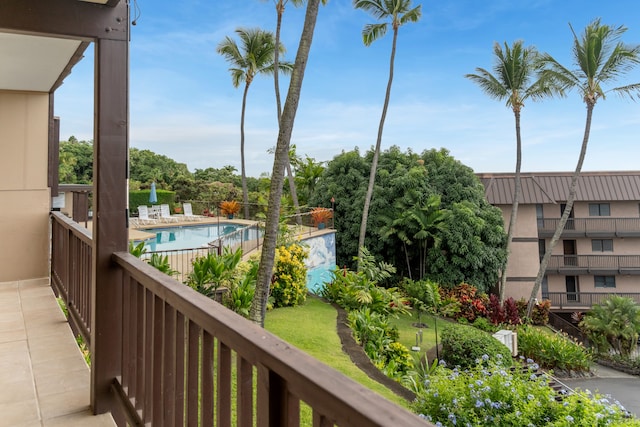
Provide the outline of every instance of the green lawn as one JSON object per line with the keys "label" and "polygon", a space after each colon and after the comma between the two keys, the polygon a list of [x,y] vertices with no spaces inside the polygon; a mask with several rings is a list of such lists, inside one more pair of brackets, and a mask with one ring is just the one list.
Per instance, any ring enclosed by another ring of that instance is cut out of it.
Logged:
{"label": "green lawn", "polygon": [[306,303],[302,306],[286,308],[279,308],[268,312],[265,321],[265,328],[274,334],[368,388],[401,406],[409,409],[409,403],[379,383],[370,378],[352,363],[348,355],[342,352],[342,347],[336,329],[337,312],[331,305],[315,298],[308,298]]}

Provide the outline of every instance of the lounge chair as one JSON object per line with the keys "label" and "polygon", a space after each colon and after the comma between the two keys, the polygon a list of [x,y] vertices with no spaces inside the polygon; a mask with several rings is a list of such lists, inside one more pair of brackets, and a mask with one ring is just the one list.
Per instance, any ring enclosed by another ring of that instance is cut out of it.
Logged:
{"label": "lounge chair", "polygon": [[149,216],[148,207],[145,205],[142,205],[138,206],[138,215],[137,224],[140,225],[155,224],[157,221]]}
{"label": "lounge chair", "polygon": [[194,215],[192,210],[192,206],[191,203],[183,203],[183,209],[184,219],[188,221],[198,221],[204,219],[204,216],[198,215]]}
{"label": "lounge chair", "polygon": [[161,221],[166,222],[178,222],[178,218],[170,214],[170,209],[168,204],[162,204],[160,207],[160,217]]}

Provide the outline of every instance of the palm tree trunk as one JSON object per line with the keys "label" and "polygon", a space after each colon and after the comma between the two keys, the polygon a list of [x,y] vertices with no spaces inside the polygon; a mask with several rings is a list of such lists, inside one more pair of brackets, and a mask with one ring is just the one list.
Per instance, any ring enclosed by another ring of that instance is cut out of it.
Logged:
{"label": "palm tree trunk", "polygon": [[403,247],[405,255],[408,271],[409,279],[412,280],[412,275],[410,263],[409,259],[409,255],[407,250],[407,246],[405,242],[403,240]]}
{"label": "palm tree trunk", "polygon": [[299,101],[301,88],[312,40],[319,7],[319,0],[308,0],[307,9],[302,33],[288,92],[280,122],[279,133],[275,153],[272,173],[264,239],[254,297],[250,311],[250,319],[263,327],[273,268],[279,220],[280,202],[283,186],[285,166],[288,160],[290,142]]}
{"label": "palm tree trunk", "polygon": [[587,102],[587,114],[583,140],[577,165],[571,180],[570,190],[565,209],[542,259],[538,273],[532,290],[527,309],[527,317],[531,317],[534,303],[541,286],[553,249],[559,240],[569,217],[575,198],[577,190],[577,183],[586,154],[590,131],[593,109],[595,104],[592,102]]}
{"label": "palm tree trunk", "polygon": [[[280,1],[276,4],[277,16],[277,24],[275,38],[274,68],[274,81],[277,110],[277,116],[278,124],[280,124],[281,116],[281,103],[279,85],[279,68],[278,64],[279,58],[280,34],[281,30],[282,16],[284,12],[284,3]],[[289,157],[287,155],[286,169],[289,187],[296,214],[296,224],[301,225],[302,221],[300,211],[299,202],[296,189],[295,182],[292,172]]]}
{"label": "palm tree trunk", "polygon": [[365,199],[359,236],[358,247],[358,270],[360,270],[361,249],[365,246],[365,239],[367,228],[368,214],[373,192],[378,161],[381,145],[383,130],[389,102],[393,78],[394,64],[394,60],[396,48],[398,29],[394,27],[394,31],[390,61],[390,67],[389,76],[382,113],[380,121],[375,149],[371,167],[368,187]]}
{"label": "palm tree trunk", "polygon": [[245,134],[244,129],[245,115],[247,95],[249,90],[250,80],[247,80],[244,91],[243,96],[241,118],[241,175],[243,196],[244,214],[245,219],[249,219],[248,191],[247,185],[245,163],[245,153],[244,149],[245,143]]}
{"label": "palm tree trunk", "polygon": [[501,304],[505,301],[505,297],[507,274],[507,270],[511,245],[514,231],[517,220],[517,215],[520,195],[521,193],[521,159],[522,155],[521,150],[520,114],[520,110],[514,108],[515,124],[517,147],[516,161],[514,198],[512,203],[512,207],[505,248],[507,258],[507,262],[501,276],[501,282],[499,290],[499,300]]}

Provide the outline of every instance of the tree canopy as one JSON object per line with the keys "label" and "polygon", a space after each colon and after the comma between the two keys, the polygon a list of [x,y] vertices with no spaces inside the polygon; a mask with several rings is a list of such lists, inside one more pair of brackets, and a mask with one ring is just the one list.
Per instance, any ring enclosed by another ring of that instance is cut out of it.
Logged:
{"label": "tree canopy", "polygon": [[[410,151],[403,152],[395,146],[381,152],[369,221],[371,231],[365,245],[373,255],[395,265],[400,275],[422,277],[420,269],[424,269],[424,276],[449,287],[466,281],[484,291],[496,284],[499,272],[506,264],[505,235],[501,211],[486,202],[482,185],[472,170],[453,158],[446,149],[424,151],[420,156]],[[339,155],[328,162],[326,170],[317,183],[310,204],[329,207],[331,197],[335,198],[335,215],[337,264],[354,267],[353,257],[358,253],[357,242],[361,211],[355,207],[362,206],[373,153],[369,150],[363,158],[357,149]],[[427,215],[433,215],[434,196],[440,199],[439,210],[447,214],[429,219]],[[406,217],[406,229],[389,233],[392,226],[397,228],[404,224],[396,219]],[[423,223],[425,230],[416,230],[416,221]],[[416,215],[411,220],[407,215],[408,209]]]}

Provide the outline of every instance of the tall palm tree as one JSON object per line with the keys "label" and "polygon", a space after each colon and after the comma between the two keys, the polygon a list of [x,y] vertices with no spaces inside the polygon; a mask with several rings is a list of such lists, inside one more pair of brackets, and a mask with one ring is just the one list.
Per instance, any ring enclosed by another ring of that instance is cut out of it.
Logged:
{"label": "tall palm tree", "polygon": [[[272,33],[258,28],[249,29],[239,28],[235,30],[240,39],[240,47],[233,38],[227,36],[217,47],[217,52],[223,56],[231,65],[230,69],[233,86],[237,88],[243,81],[245,84],[242,103],[241,122],[241,171],[244,211],[245,218],[249,217],[248,195],[244,154],[245,138],[244,127],[247,95],[250,86],[257,74],[272,74],[276,69],[287,74],[291,72],[293,65],[288,62],[279,62],[277,68],[274,63],[276,44]],[[284,54],[284,48],[280,43],[278,50]]]}
{"label": "tall palm tree", "polygon": [[[524,47],[523,41],[515,41],[511,47],[504,43],[504,50],[498,42],[494,44],[495,63],[493,69],[494,74],[483,68],[476,68],[477,74],[468,74],[464,76],[477,84],[491,98],[506,102],[506,106],[511,108],[515,117],[516,150],[515,185],[505,250],[508,256],[515,226],[517,219],[518,205],[521,192],[521,179],[522,147],[520,127],[521,111],[527,99],[538,100],[553,94],[542,78],[535,79],[539,54],[534,47]],[[506,276],[506,265],[501,277],[501,282],[499,290],[500,303],[504,301],[507,275]]]}
{"label": "tall palm tree", "polygon": [[[369,209],[373,193],[375,178],[380,150],[383,130],[389,102],[393,77],[398,30],[403,25],[410,22],[417,22],[421,16],[421,4],[412,9],[411,0],[353,0],[354,8],[364,10],[380,20],[391,18],[389,23],[366,24],[362,32],[364,46],[369,46],[375,41],[385,35],[390,24],[393,31],[393,37],[388,80],[383,108],[378,130],[377,140],[371,167],[369,182],[364,205],[358,243],[358,252],[365,244],[365,240]],[[362,259],[359,255],[358,260]],[[360,260],[357,265],[360,266]]]}
{"label": "tall palm tree", "polygon": [[299,101],[301,89],[318,13],[320,0],[308,0],[304,24],[287,95],[281,119],[272,172],[263,244],[256,285],[255,294],[250,311],[250,319],[263,327],[275,255],[276,242],[278,231],[280,203],[284,178],[284,170],[289,158],[290,142]]}
{"label": "tall palm tree", "polygon": [[549,55],[543,55],[542,60],[545,66],[544,74],[556,84],[559,89],[557,93],[562,96],[571,89],[576,89],[586,105],[586,121],[581,149],[576,167],[572,177],[565,209],[542,259],[530,298],[526,314],[530,316],[546,270],[553,249],[559,240],[572,209],[576,194],[577,184],[586,153],[591,125],[593,109],[600,98],[605,99],[605,95],[609,92],[628,97],[633,100],[640,94],[640,82],[604,90],[603,85],[615,81],[629,71],[640,62],[640,45],[627,46],[618,40],[626,30],[624,26],[613,27],[599,23],[601,19],[596,19],[585,27],[583,35],[579,38],[570,24],[574,39],[572,50],[573,60],[577,67],[574,71],[564,67]]}
{"label": "tall palm tree", "polygon": [[[298,196],[290,161],[287,161],[286,168],[287,175],[290,191],[296,214],[296,220],[298,224],[301,224],[300,210]],[[280,38],[282,19],[285,7],[289,0],[274,0],[277,14],[277,23],[275,37],[275,42],[278,47],[280,44]],[[278,123],[280,123],[281,115],[281,104],[278,73],[274,73],[274,83],[277,108],[277,117]],[[276,48],[274,59],[274,68],[278,69],[279,57],[278,51]],[[305,0],[291,0],[291,3],[296,7],[303,4]]]}

